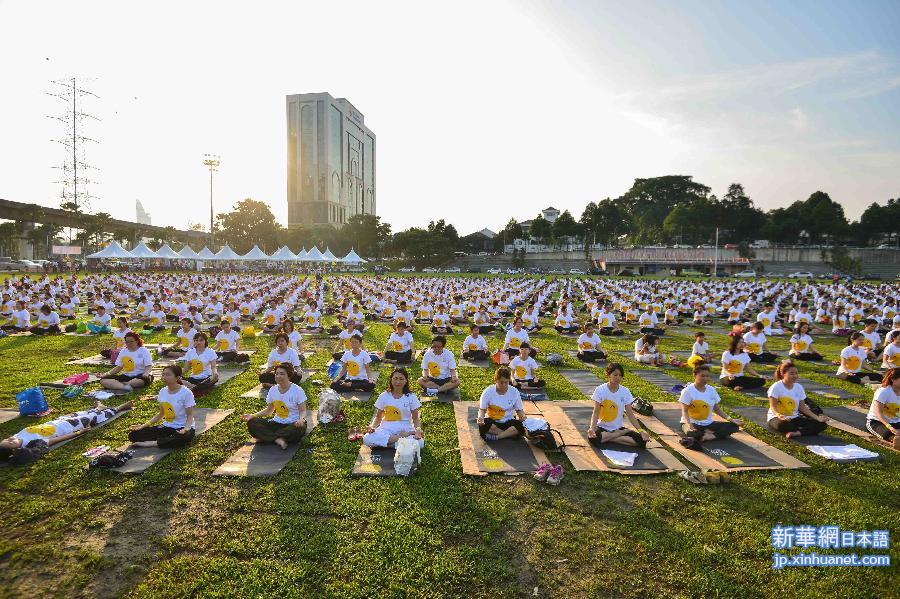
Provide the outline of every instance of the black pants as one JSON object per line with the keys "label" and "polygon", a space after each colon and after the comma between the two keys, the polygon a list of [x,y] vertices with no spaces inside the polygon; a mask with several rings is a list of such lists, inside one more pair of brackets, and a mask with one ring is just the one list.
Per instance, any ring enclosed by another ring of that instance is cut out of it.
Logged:
{"label": "black pants", "polygon": [[191,384],[196,388],[199,389],[207,387],[213,387],[212,376],[200,377],[191,376],[184,379]]}
{"label": "black pants", "polygon": [[563,334],[571,334],[577,332],[580,328],[576,325],[569,327],[555,326],[556,331]]}
{"label": "black pants", "polygon": [[223,362],[245,362],[249,360],[249,356],[246,354],[242,354],[235,351],[223,351],[221,352],[217,352],[217,355],[221,358]]}
{"label": "black pants", "polygon": [[724,378],[720,379],[720,383],[725,386],[731,388],[739,386],[745,389],[749,389],[760,388],[764,386],[766,381],[761,378],[742,375],[732,379]]}
{"label": "black pants", "polygon": [[486,350],[475,350],[471,351],[466,351],[462,352],[462,357],[467,360],[472,361],[481,361],[490,359],[490,353]]}
{"label": "black pants", "polygon": [[711,431],[717,439],[726,438],[739,430],[739,426],[732,422],[725,422],[715,421],[707,425],[694,425],[696,430],[691,430],[689,424],[685,423],[682,424],[682,430],[685,435],[700,441],[707,431]]}
{"label": "black pants", "polygon": [[37,335],[59,333],[62,331],[58,325],[51,325],[48,327],[44,328],[37,326],[33,326],[30,330],[32,334]]}
{"label": "black pants", "polygon": [[483,439],[488,433],[493,425],[494,426],[502,431],[506,430],[511,426],[518,431],[518,436],[525,436],[525,429],[523,424],[520,420],[513,418],[504,422],[498,422],[485,416],[483,425],[479,425],[479,434]]}
{"label": "black pants", "polygon": [[271,419],[255,417],[247,421],[247,427],[250,435],[261,442],[270,443],[274,442],[278,438],[284,439],[289,444],[301,441],[305,435],[306,427],[301,428],[290,424],[279,423]]}
{"label": "black pants", "polygon": [[665,330],[659,328],[649,327],[642,327],[638,330],[643,334],[651,334],[657,336],[662,336],[665,334]]}
{"label": "black pants", "polygon": [[893,423],[891,428],[886,427],[881,421],[872,419],[867,419],[867,427],[868,431],[886,441],[892,441],[895,436],[900,436],[900,423]]}
{"label": "black pants", "polygon": [[609,336],[624,336],[624,331],[620,329],[615,329],[611,327],[601,327],[598,332],[600,335]]}
{"label": "black pants", "polygon": [[385,352],[384,357],[385,360],[391,360],[395,361],[399,363],[407,363],[412,362],[412,349],[403,352],[399,352],[391,350]]}
{"label": "black pants", "polygon": [[817,361],[822,359],[822,355],[815,352],[808,352],[804,353],[792,353],[788,355],[792,360],[807,361]]}
{"label": "black pants", "polygon": [[177,429],[160,425],[161,426],[147,427],[129,432],[129,440],[132,442],[137,442],[156,441],[159,448],[179,448],[187,446],[195,436],[195,432],[193,428],[189,429],[186,434],[180,434]]}
{"label": "black pants", "polygon": [[[275,372],[266,372],[259,375],[259,382],[264,384],[275,385],[276,383],[275,376]],[[291,382],[298,385],[302,382],[302,378],[300,374],[295,371],[294,375],[290,377]]]}
{"label": "black pants", "polygon": [[545,386],[545,381],[541,380],[528,379],[522,380],[514,380],[510,383],[519,390],[523,387],[530,388],[541,388]]}
{"label": "black pants", "polygon": [[800,432],[801,436],[809,436],[816,435],[822,432],[827,428],[827,424],[798,414],[796,418],[785,420],[778,418],[773,418],[767,422],[768,427],[773,431],[779,433]]}
{"label": "black pants", "polygon": [[586,350],[584,351],[579,351],[577,355],[578,359],[585,362],[592,362],[600,360],[606,359],[606,353],[602,351],[596,350]]}
{"label": "black pants", "polygon": [[596,437],[588,439],[591,445],[598,447],[602,447],[604,444],[612,442],[614,443],[623,437],[627,437],[633,440],[638,448],[643,449],[646,447],[646,442],[637,431],[630,430],[623,435],[618,436],[612,440],[603,440],[603,434],[609,434],[613,431],[606,431],[598,427],[596,430]]}
{"label": "black pants", "polygon": [[481,335],[495,331],[496,328],[495,325],[479,325],[479,330]]}
{"label": "black pants", "polygon": [[864,382],[873,382],[877,383],[882,381],[882,376],[874,373],[869,373],[862,372],[854,374],[847,374],[845,380],[858,384],[864,384]]}
{"label": "black pants", "polygon": [[431,329],[432,334],[454,335],[453,329],[451,327],[447,326],[440,327],[432,326]]}
{"label": "black pants", "polygon": [[332,382],[331,388],[339,392],[348,390],[370,392],[375,389],[375,383],[365,379],[343,379],[338,381]]}
{"label": "black pants", "polygon": [[751,362],[764,363],[770,363],[774,362],[778,359],[777,355],[771,352],[760,352],[762,353],[755,354],[749,353],[748,355],[751,361]]}

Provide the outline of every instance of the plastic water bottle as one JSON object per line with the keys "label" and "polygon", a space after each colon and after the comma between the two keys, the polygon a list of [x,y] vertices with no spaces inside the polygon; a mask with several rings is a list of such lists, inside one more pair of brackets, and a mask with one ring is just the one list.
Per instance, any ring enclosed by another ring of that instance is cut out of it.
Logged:
{"label": "plastic water bottle", "polygon": [[157,348],[157,355],[158,357],[162,355],[162,344],[163,343],[159,342]]}

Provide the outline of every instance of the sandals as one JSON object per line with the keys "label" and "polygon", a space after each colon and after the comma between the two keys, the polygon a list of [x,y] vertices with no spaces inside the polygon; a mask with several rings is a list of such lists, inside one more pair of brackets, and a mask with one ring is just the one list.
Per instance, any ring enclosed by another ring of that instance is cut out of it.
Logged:
{"label": "sandals", "polygon": [[730,481],[730,477],[729,472],[708,470],[696,471],[679,471],[679,476],[695,484],[710,484],[715,485],[720,484],[724,484]]}

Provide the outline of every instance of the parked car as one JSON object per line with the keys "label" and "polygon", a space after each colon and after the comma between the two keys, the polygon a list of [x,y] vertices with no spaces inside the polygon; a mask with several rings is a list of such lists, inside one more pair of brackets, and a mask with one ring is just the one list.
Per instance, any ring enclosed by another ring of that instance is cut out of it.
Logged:
{"label": "parked car", "polygon": [[427,268],[423,268],[421,272],[426,273],[435,273],[439,272],[438,269],[431,267],[425,267]]}
{"label": "parked car", "polygon": [[445,274],[446,273],[460,273],[461,269],[458,267],[451,267],[444,269]]}
{"label": "parked car", "polygon": [[0,271],[14,271],[18,272],[21,271],[26,270],[26,267],[17,260],[15,260],[10,257],[0,257]]}
{"label": "parked car", "polygon": [[698,250],[699,249],[714,249],[714,246],[709,244],[703,244],[696,246]]}
{"label": "parked car", "polygon": [[562,269],[557,269],[559,268],[555,269],[548,270],[548,274],[557,275],[562,275],[566,272]]}
{"label": "parked car", "polygon": [[750,269],[734,273],[734,277],[739,278],[753,278],[757,277],[757,271]]}
{"label": "parked car", "polygon": [[609,276],[609,272],[603,269],[592,267],[589,271],[591,275],[602,276]]}
{"label": "parked car", "polygon": [[693,246],[686,244],[676,244],[672,247],[675,249],[691,249],[694,247]]}
{"label": "parked car", "polygon": [[569,270],[569,274],[572,275],[585,275],[586,273],[583,269],[573,268]]}
{"label": "parked car", "polygon": [[787,277],[793,279],[804,278],[809,279],[813,279],[814,277],[813,273],[806,271],[799,271],[791,273]]}
{"label": "parked car", "polygon": [[376,273],[383,273],[388,272],[388,268],[382,265],[376,265],[372,267],[372,271]]}
{"label": "parked car", "polygon": [[30,272],[37,272],[43,270],[42,266],[35,262],[30,260],[22,259],[17,261],[23,267],[19,270]]}
{"label": "parked car", "polygon": [[405,273],[409,273],[414,272],[416,271],[415,267],[403,267],[399,269],[399,272]]}
{"label": "parked car", "polygon": [[737,244],[729,244],[731,243],[723,245],[724,249],[736,249],[738,248]]}
{"label": "parked car", "polygon": [[512,268],[508,268],[506,271],[507,274],[512,274],[510,275],[519,274],[522,272],[520,269]]}
{"label": "parked car", "polygon": [[625,269],[619,273],[619,276],[635,276],[635,273],[630,269]]}
{"label": "parked car", "polygon": [[501,273],[501,269],[498,267],[494,267],[489,269],[488,269],[487,273],[496,275]]}

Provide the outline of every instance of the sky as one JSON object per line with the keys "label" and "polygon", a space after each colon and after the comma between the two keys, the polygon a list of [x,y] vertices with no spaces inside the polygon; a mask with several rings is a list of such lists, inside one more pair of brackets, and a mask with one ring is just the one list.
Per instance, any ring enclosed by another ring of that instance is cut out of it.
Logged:
{"label": "sky", "polygon": [[222,155],[213,190],[216,213],[247,197],[268,203],[281,224],[287,224],[285,95],[324,91],[351,101],[377,136],[377,213],[397,231],[444,217],[464,235],[485,227],[498,231],[511,217],[525,221],[550,205],[579,217],[586,203],[624,194],[636,178],[688,174],[722,196],[730,183],[740,182],[758,206],[768,211],[824,190],[855,220],[869,204],[900,196],[900,2],[612,1],[607,0],[451,2],[158,2],[146,4],[93,1],[0,1],[0,198],[57,207],[60,202],[59,166],[65,149],[54,141],[64,130],[52,117],[65,107],[49,94],[54,80],[74,77],[99,97],[86,99],[83,108],[100,120],[85,123],[87,161],[92,165],[91,208],[127,220],[135,219],[135,200],[141,200],[156,224],[180,227],[209,221],[209,175],[202,163],[205,152]]}

